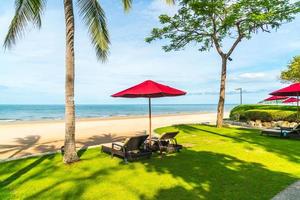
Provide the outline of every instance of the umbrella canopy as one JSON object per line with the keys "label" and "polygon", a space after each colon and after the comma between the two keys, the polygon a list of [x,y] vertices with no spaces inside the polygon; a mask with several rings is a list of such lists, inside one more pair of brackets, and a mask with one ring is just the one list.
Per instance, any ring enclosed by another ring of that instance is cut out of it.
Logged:
{"label": "umbrella canopy", "polygon": [[286,99],[289,97],[285,96],[272,96],[263,100],[265,101],[269,101],[280,100]]}
{"label": "umbrella canopy", "polygon": [[158,83],[151,80],[147,80],[139,84],[112,95],[112,97],[136,98],[148,98],[149,100],[149,132],[150,142],[151,140],[151,112],[151,98],[178,96],[184,95],[187,93],[184,91],[180,90]]}
{"label": "umbrella canopy", "polygon": [[283,103],[293,103],[299,101],[297,98],[291,97],[283,101]]}
{"label": "umbrella canopy", "polygon": [[177,96],[184,95],[187,93],[186,92],[155,82],[151,80],[148,80],[129,88],[117,93],[112,95],[112,97],[116,97],[135,98],[143,97],[146,98],[154,98],[172,96]]}
{"label": "umbrella canopy", "polygon": [[272,94],[270,95],[285,96],[297,96],[297,122],[299,118],[299,100],[298,102],[300,91],[300,83],[295,83],[293,84],[292,84],[286,87],[279,90],[275,91],[269,94]]}
{"label": "umbrella canopy", "polygon": [[300,83],[295,83],[293,84],[292,84],[284,88],[278,90],[271,93],[270,94],[270,95],[283,96],[299,96],[300,94]]}

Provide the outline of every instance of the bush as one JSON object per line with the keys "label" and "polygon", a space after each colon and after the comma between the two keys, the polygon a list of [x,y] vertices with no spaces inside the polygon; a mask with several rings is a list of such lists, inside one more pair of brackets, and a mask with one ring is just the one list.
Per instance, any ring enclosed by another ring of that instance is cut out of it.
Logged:
{"label": "bush", "polygon": [[297,107],[295,106],[289,106],[267,105],[242,105],[236,107],[232,109],[230,115],[230,119],[238,121],[260,120],[263,121],[296,121],[297,117]]}

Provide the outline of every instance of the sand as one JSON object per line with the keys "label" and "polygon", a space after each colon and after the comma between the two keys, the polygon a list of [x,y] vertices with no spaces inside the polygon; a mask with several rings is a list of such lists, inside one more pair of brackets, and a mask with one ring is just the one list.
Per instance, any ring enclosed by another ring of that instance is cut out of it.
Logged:
{"label": "sand", "polygon": [[[64,138],[64,121],[52,121],[37,121],[15,122],[11,122],[0,124],[0,160],[11,158],[16,158],[31,155],[59,150],[63,144]],[[133,117],[121,117],[85,119],[78,120],[76,124],[76,147],[81,148],[121,140],[128,136],[140,134],[147,130],[149,122],[147,116],[135,116]],[[187,123],[200,123],[207,122],[214,123],[216,119],[216,113],[197,113],[193,114],[164,115],[154,116],[153,115],[152,122],[153,129],[164,126]],[[225,113],[225,117],[227,117],[229,113]]]}

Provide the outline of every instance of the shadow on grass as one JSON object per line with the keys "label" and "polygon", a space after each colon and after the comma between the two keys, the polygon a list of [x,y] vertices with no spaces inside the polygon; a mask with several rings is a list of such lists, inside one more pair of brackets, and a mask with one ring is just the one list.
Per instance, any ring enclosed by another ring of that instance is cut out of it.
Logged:
{"label": "shadow on grass", "polygon": [[[106,158],[106,154],[90,153],[89,149],[84,156],[94,158],[91,160],[82,160],[80,163],[66,167],[56,162],[61,162],[61,160],[55,159],[31,173],[27,173],[46,159],[51,157],[45,156],[38,158],[27,166],[22,168],[15,172],[3,181],[0,188],[4,186],[11,191],[18,188],[18,184],[25,184],[31,181],[42,183],[44,178],[51,176],[51,182],[46,182],[40,189],[37,184],[34,191],[28,190],[29,193],[23,195],[23,199],[37,199],[51,196],[52,199],[80,199],[84,197],[91,187],[104,182],[106,187],[115,188],[113,191],[117,194],[120,188],[135,195],[137,199],[157,199],[161,200],[168,199],[185,199],[189,200],[196,199],[269,199],[296,179],[288,174],[280,172],[272,171],[257,163],[246,162],[225,154],[216,153],[205,151],[196,151],[192,149],[184,149],[182,152],[164,157],[163,159],[154,156],[152,159],[140,161],[144,165],[136,165],[135,163],[111,165],[108,163],[115,162],[115,158],[111,160]],[[129,170],[137,173],[140,171],[153,172],[153,179],[144,180],[130,173],[130,176],[123,177],[120,182],[116,181],[121,177],[115,177],[115,181],[109,182],[115,174],[121,174]],[[97,162],[99,165],[104,157],[108,166],[101,169],[97,169]],[[156,188],[147,188],[143,181],[151,182]],[[69,172],[68,176],[57,176],[56,172],[61,171],[57,174],[63,174],[67,168]],[[156,189],[154,196],[149,196],[148,190]],[[94,199],[102,198],[101,192],[94,194]],[[114,199],[114,193],[105,196],[106,199]],[[158,181],[160,176],[164,176],[169,175],[171,177],[162,180]],[[91,165],[94,165],[96,169],[91,172],[87,172]],[[160,184],[169,186],[161,187]],[[167,183],[172,180],[172,184]],[[7,190],[7,195],[11,194]],[[23,179],[19,180],[22,175]]]}
{"label": "shadow on grass", "polygon": [[[98,170],[84,177],[78,177],[74,176],[73,178],[66,178],[62,177],[59,179],[53,184],[48,185],[41,190],[33,194],[28,195],[25,199],[26,200],[34,199],[38,199],[43,195],[46,193],[49,194],[48,192],[51,191],[58,191],[56,192],[51,192],[51,199],[81,199],[81,195],[82,196],[89,185],[92,186],[94,185],[92,184],[96,184],[95,179],[100,177],[104,177],[112,173],[116,170],[118,170],[118,167],[113,167],[109,168],[106,168]],[[64,184],[69,182],[73,182],[74,184],[70,190],[66,189],[63,191],[60,190],[60,187],[64,185]],[[101,195],[99,192],[98,196],[101,197]]]}
{"label": "shadow on grass", "polygon": [[[174,127],[183,132],[189,134],[201,134],[201,132],[211,134],[225,138],[227,138],[235,142],[240,143],[246,143],[259,146],[270,152],[273,152],[293,162],[300,162],[300,140],[285,139],[270,137],[260,135],[260,131],[253,129],[235,128],[225,129],[227,128],[219,129],[209,125],[183,125],[175,125]],[[228,131],[224,133],[224,129]]]}
{"label": "shadow on grass", "polygon": [[[78,154],[83,155],[82,161],[73,165],[67,166],[60,164],[61,159],[54,159],[47,163],[41,163],[46,159],[51,157],[45,156],[37,158],[31,163],[26,166],[19,169],[15,172],[12,170],[6,179],[0,183],[0,193],[4,191],[7,195],[14,194],[14,189],[18,190],[18,185],[32,186],[33,182],[27,183],[31,181],[36,181],[36,183],[46,183],[40,187],[37,184],[34,191],[28,190],[28,193],[24,194],[24,199],[40,199],[48,197],[55,199],[81,199],[85,197],[87,191],[101,183],[104,188],[109,187],[117,194],[120,189],[133,194],[138,199],[157,199],[161,200],[168,199],[185,199],[189,200],[194,199],[269,199],[297,179],[293,175],[268,169],[259,163],[247,162],[225,154],[206,151],[197,151],[192,148],[186,148],[182,152],[161,158],[155,156],[148,160],[138,161],[138,164],[143,163],[143,165],[137,165],[133,162],[126,165],[116,163],[116,158],[110,160],[105,154],[100,154],[98,150],[84,150]],[[176,128],[188,134],[196,135],[205,133],[211,134],[241,143],[248,143],[261,146],[272,152],[284,155],[295,162],[299,161],[298,157],[300,151],[299,147],[287,148],[291,145],[299,144],[295,141],[281,140],[259,136],[257,131],[245,129],[213,129],[215,127],[199,125],[177,125]],[[146,180],[135,175],[140,172],[153,172],[153,178]],[[103,141],[103,137],[93,137],[85,144],[91,144]],[[122,177],[113,177],[117,174],[125,174],[129,171],[131,171],[130,175]],[[94,194],[94,199],[102,199],[101,192]],[[154,188],[147,188],[143,182],[149,182]],[[114,193],[105,196],[106,199],[114,199]],[[149,196],[149,190],[154,190],[154,196]],[[18,162],[11,162],[6,165],[17,164]],[[68,175],[62,177],[61,175],[68,171]],[[111,136],[107,134],[106,138],[112,140]],[[50,175],[51,181],[45,181]],[[30,171],[32,168],[41,168],[39,169]],[[99,170],[99,165],[105,166]],[[106,180],[114,180],[116,181],[110,182]]]}
{"label": "shadow on grass", "polygon": [[160,174],[169,174],[178,179],[183,181],[188,184],[187,186],[181,185],[175,185],[172,187],[167,189],[163,188],[158,191],[154,197],[147,198],[144,194],[140,195],[140,199],[157,199],[161,200],[166,199],[257,199],[262,200],[271,198],[288,185],[298,179],[286,173],[272,171],[257,163],[243,161],[231,156],[223,154],[204,151],[195,151],[186,149],[174,156],[169,156],[162,159],[157,159],[146,161],[146,167],[149,172],[156,172]]}
{"label": "shadow on grass", "polygon": [[[31,163],[12,174],[4,180],[0,182],[0,188],[5,187],[9,185],[28,172],[34,168],[45,160],[47,159],[51,159],[56,155],[52,154],[50,155],[48,155],[42,156],[35,160]],[[22,161],[21,159],[19,162]]]}

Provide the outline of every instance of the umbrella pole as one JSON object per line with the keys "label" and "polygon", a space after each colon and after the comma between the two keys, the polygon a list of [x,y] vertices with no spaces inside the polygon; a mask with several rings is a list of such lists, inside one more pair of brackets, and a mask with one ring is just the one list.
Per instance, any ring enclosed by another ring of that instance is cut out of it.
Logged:
{"label": "umbrella pole", "polygon": [[151,125],[152,127],[151,116],[152,118],[151,113],[151,99],[149,96],[149,135],[150,143],[149,143],[151,147],[151,136],[152,128]]}
{"label": "umbrella pole", "polygon": [[299,122],[299,93],[297,93],[297,122]]}

